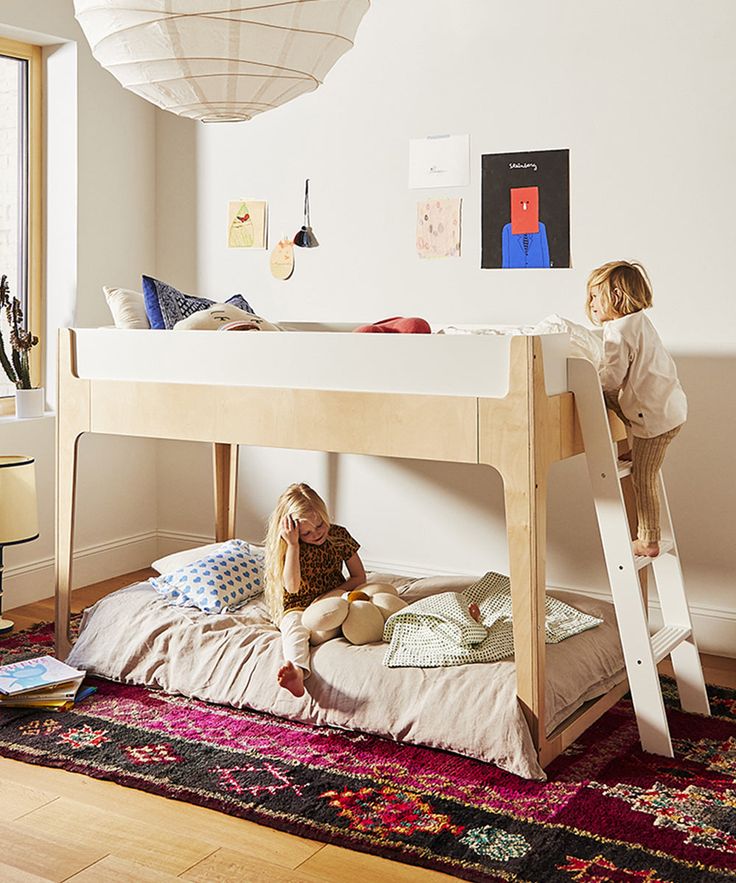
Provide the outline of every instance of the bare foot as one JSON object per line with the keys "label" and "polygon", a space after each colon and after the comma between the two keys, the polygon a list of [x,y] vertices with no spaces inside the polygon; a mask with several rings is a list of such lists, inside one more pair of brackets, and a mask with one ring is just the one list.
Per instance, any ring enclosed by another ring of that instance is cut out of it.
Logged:
{"label": "bare foot", "polygon": [[660,550],[659,542],[646,543],[640,540],[635,540],[633,544],[633,551],[635,556],[644,557],[658,557]]}
{"label": "bare foot", "polygon": [[296,666],[289,660],[285,665],[280,668],[277,676],[279,685],[284,688],[297,697],[303,696],[305,691],[304,686],[304,673],[302,669]]}
{"label": "bare foot", "polygon": [[476,622],[480,622],[481,614],[479,606],[474,602],[469,605],[468,610],[470,615]]}

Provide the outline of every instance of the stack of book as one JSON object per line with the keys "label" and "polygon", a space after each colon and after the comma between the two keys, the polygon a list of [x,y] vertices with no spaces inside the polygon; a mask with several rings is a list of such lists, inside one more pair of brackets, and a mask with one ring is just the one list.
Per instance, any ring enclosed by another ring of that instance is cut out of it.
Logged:
{"label": "stack of book", "polygon": [[95,689],[81,686],[87,672],[78,670],[50,656],[43,656],[0,666],[0,708],[30,708],[67,710],[91,692]]}

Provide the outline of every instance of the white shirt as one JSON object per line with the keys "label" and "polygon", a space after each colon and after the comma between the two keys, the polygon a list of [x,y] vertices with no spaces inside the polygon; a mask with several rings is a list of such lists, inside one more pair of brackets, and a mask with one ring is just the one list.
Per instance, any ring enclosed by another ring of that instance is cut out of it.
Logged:
{"label": "white shirt", "polygon": [[603,322],[604,351],[599,373],[603,389],[608,392],[619,392],[619,406],[630,422],[633,435],[642,438],[652,438],[683,424],[687,417],[687,400],[678,379],[674,362],[662,343],[653,325],[642,310],[614,320]]}

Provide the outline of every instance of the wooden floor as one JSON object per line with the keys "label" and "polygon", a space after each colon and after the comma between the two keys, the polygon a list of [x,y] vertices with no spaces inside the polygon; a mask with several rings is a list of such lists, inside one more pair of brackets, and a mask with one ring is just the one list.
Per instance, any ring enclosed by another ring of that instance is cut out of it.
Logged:
{"label": "wooden floor", "polygon": [[[81,883],[156,883],[176,880],[251,883],[284,883],[288,881],[371,883],[416,883],[455,879],[443,874],[398,863],[284,833],[210,810],[69,772],[0,758],[0,882],[5,883],[37,883],[41,881],[73,881]],[[74,591],[72,608],[77,612],[115,589],[153,574],[147,569]],[[6,612],[18,630],[54,618],[53,598]],[[703,656],[707,681],[736,688],[736,660]]]}
{"label": "wooden floor", "polygon": [[[371,883],[411,883],[454,880],[451,876],[291,835],[190,804],[172,800],[70,772],[0,758],[0,883],[37,883],[41,881],[73,881],[77,883],[161,883],[178,879],[206,883],[285,883],[289,881]],[[154,574],[146,569],[74,591],[72,609],[78,612],[113,590]],[[5,612],[19,630],[54,618],[53,598]]]}

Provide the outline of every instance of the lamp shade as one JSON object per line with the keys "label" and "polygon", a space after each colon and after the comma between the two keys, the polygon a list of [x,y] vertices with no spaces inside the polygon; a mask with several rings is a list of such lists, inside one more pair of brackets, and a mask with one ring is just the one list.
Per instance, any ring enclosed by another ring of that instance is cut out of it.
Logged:
{"label": "lamp shade", "polygon": [[35,476],[35,462],[33,458],[22,456],[0,456],[0,546],[29,541],[38,538],[38,521]]}
{"label": "lamp shade", "polygon": [[292,244],[302,247],[310,248],[319,246],[319,242],[313,231],[311,226],[302,226],[295,236]]}
{"label": "lamp shade", "polygon": [[166,111],[205,122],[245,120],[317,88],[340,57],[351,48],[360,21],[370,5],[370,0],[74,0],[76,17],[96,58],[123,86]]}

